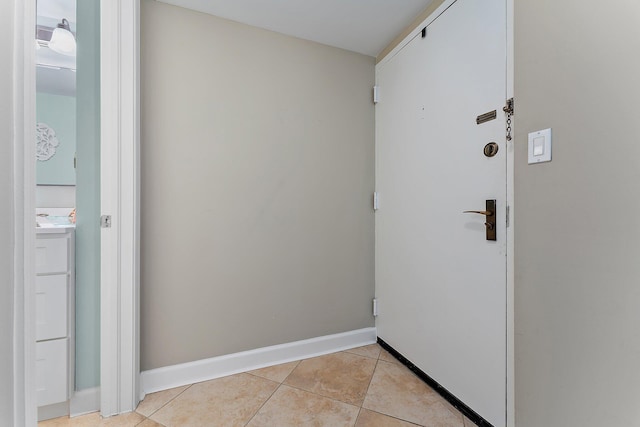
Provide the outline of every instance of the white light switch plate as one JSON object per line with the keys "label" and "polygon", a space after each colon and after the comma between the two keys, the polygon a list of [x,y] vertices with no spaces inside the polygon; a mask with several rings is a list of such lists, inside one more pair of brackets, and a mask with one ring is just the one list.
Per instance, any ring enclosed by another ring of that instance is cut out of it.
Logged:
{"label": "white light switch plate", "polygon": [[546,162],[550,162],[552,158],[551,156],[552,152],[552,137],[551,128],[546,129],[534,132],[528,134],[528,163],[531,164]]}

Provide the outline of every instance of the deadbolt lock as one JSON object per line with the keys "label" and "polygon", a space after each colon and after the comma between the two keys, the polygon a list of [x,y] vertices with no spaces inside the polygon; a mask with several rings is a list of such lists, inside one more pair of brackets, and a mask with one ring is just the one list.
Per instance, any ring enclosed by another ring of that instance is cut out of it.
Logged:
{"label": "deadbolt lock", "polygon": [[498,153],[499,147],[497,143],[495,142],[491,142],[487,144],[486,144],[483,151],[484,151],[484,155],[487,157],[493,157]]}

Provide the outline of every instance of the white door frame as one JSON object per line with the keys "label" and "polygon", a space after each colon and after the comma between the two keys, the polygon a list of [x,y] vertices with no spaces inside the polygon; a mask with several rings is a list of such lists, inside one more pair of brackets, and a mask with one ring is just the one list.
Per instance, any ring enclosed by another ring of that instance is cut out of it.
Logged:
{"label": "white door frame", "polygon": [[[514,140],[507,142],[507,154],[506,158],[507,164],[507,205],[509,209],[509,225],[507,229],[507,245],[506,280],[507,284],[506,329],[507,370],[506,375],[506,407],[507,427],[515,427],[515,395],[514,376],[515,372],[514,361],[514,344],[515,340],[514,317],[515,304],[514,299],[514,220]],[[514,98],[514,0],[506,0],[507,39],[506,78],[507,85],[506,90],[507,98]],[[416,35],[416,31],[427,26],[457,0],[445,0],[434,12],[421,23],[381,60],[376,64],[376,68],[388,61],[407,45]],[[512,124],[512,129],[515,129],[515,124]]]}
{"label": "white door frame", "polygon": [[[139,373],[139,68],[139,0],[110,0],[101,3],[101,212],[112,215],[112,228],[102,230],[101,324],[101,413],[107,416],[134,410],[140,398]],[[33,214],[35,210],[35,144],[24,144],[35,139],[35,67],[34,32],[36,17],[35,1],[14,0],[14,53],[13,70],[15,91],[12,108],[14,115],[14,216],[15,255],[14,272],[14,414],[16,425],[36,426],[37,421],[35,378],[35,231]]]}
{"label": "white door frame", "polygon": [[[507,203],[510,208],[508,214],[509,226],[507,230],[507,305],[506,309],[507,341],[507,376],[506,380],[507,398],[506,406],[507,410],[507,427],[515,427],[515,308],[514,291],[515,287],[514,260],[514,250],[515,246],[514,237],[515,198],[514,185],[515,150],[514,146],[515,138],[507,142]],[[506,87],[507,98],[514,98],[514,62],[515,58],[514,43],[514,0],[506,0],[507,18],[507,54]],[[512,118],[512,136],[515,131],[515,118]]]}
{"label": "white door frame", "polygon": [[35,226],[34,222],[35,206],[35,144],[25,144],[24,141],[35,141],[36,114],[35,103],[35,65],[34,32],[36,21],[36,6],[35,1],[14,0],[13,32],[14,32],[12,69],[14,93],[10,110],[13,114],[13,124],[14,181],[13,185],[14,227],[13,305],[14,309],[13,346],[14,393],[13,416],[14,425],[35,426],[37,422],[35,368],[36,353],[35,314]]}
{"label": "white door frame", "polygon": [[111,216],[111,227],[101,229],[101,411],[103,417],[135,410],[140,398],[139,335],[139,201],[140,197],[139,174],[139,18],[140,0],[110,0],[101,2],[101,214]]}

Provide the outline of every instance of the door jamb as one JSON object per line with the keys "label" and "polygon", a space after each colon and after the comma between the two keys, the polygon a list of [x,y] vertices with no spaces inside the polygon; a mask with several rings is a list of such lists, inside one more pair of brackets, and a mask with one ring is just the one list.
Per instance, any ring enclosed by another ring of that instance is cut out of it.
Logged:
{"label": "door jamb", "polygon": [[139,116],[139,0],[111,0],[101,1],[101,213],[112,217],[111,227],[101,229],[101,412],[104,417],[134,411],[140,400],[139,335],[139,194]]}
{"label": "door jamb", "polygon": [[[514,145],[515,137],[507,142],[507,153],[506,157],[507,167],[507,204],[509,208],[508,212],[507,243],[507,267],[506,275],[507,291],[506,314],[507,335],[506,339],[507,359],[506,388],[507,392],[506,401],[506,423],[507,427],[515,427],[515,302],[514,295],[515,291],[514,238],[514,224],[515,196],[514,185],[515,169]],[[514,61],[515,57],[514,44],[514,0],[506,0],[506,9],[507,13],[506,20],[507,27],[506,54],[506,99],[514,98]],[[512,133],[517,125],[512,123]]]}
{"label": "door jamb", "polygon": [[35,182],[35,144],[25,144],[24,141],[35,141],[36,116],[35,101],[35,66],[34,31],[36,20],[36,12],[35,1],[27,1],[13,0],[13,30],[13,57],[11,61],[13,77],[13,93],[11,110],[13,114],[13,150],[14,180],[13,184],[14,228],[13,303],[14,312],[13,343],[14,398],[13,407],[13,420],[15,425],[35,426],[37,422],[37,411],[35,373],[36,368],[35,297]]}

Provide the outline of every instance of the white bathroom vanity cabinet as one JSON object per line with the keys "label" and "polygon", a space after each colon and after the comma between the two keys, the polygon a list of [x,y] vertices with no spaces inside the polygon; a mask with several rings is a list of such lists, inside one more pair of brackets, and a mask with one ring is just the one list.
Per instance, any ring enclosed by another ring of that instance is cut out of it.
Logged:
{"label": "white bathroom vanity cabinet", "polygon": [[73,226],[57,226],[49,228],[37,228],[36,239],[36,382],[38,413],[39,420],[46,419],[69,414],[69,403],[74,389],[75,317],[75,231]]}

